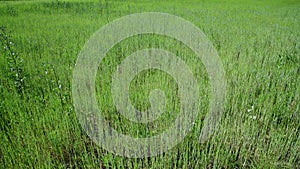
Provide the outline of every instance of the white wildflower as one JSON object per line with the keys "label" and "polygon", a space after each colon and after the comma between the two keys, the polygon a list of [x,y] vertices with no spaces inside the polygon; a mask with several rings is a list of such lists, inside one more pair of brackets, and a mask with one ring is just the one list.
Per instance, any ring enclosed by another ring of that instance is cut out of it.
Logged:
{"label": "white wildflower", "polygon": [[247,109],[247,111],[248,113],[254,110],[254,106],[252,105],[250,109]]}

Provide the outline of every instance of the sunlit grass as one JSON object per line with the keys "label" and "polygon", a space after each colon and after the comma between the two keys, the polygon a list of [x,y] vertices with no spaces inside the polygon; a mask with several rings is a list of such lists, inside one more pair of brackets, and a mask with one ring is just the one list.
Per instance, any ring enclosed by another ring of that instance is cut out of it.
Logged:
{"label": "sunlit grass", "polygon": [[[188,3],[169,1],[144,2],[106,1],[87,2],[77,1],[0,2],[0,26],[6,26],[6,33],[13,44],[12,51],[3,50],[6,44],[2,37],[0,45],[0,158],[1,168],[82,168],[215,168],[300,168],[300,116],[299,112],[300,74],[300,33],[299,29],[300,5],[297,1],[221,1],[192,1]],[[114,19],[134,12],[156,11],[169,13],[183,17],[202,29],[217,49],[225,69],[228,82],[227,95],[224,114],[214,136],[202,145],[198,141],[203,119],[208,108],[210,86],[204,66],[189,49],[179,42],[166,37],[150,35],[132,37],[115,46],[100,65],[97,74],[97,98],[102,111],[113,126],[121,132],[142,137],[158,134],[169,126],[176,116],[176,106],[180,101],[176,95],[176,84],[173,78],[157,70],[144,71],[132,81],[130,97],[137,108],[143,110],[149,108],[148,95],[151,90],[158,87],[166,92],[168,100],[167,112],[161,119],[149,125],[135,124],[118,115],[112,101],[110,90],[111,76],[118,64],[134,51],[150,47],[158,47],[175,53],[188,64],[197,78],[201,95],[204,99],[200,102],[201,113],[192,132],[179,144],[170,151],[155,157],[140,159],[131,159],[118,156],[106,151],[92,142],[78,123],[72,103],[71,83],[73,70],[77,56],[84,44],[95,31]],[[21,68],[25,76],[23,88],[18,88],[18,79],[10,68]],[[8,64],[13,57],[8,53],[13,51],[18,53],[18,57],[23,60],[22,64]]]}

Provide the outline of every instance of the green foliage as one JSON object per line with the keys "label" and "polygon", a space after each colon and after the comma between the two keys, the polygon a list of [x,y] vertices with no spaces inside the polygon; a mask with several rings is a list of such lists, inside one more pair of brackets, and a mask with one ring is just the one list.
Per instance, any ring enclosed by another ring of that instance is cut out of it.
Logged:
{"label": "green foliage", "polygon": [[[263,1],[204,0],[183,2],[179,1],[101,1],[68,0],[64,1],[43,1],[0,1],[0,8],[0,48],[0,168],[7,168],[300,168],[300,100],[300,43],[299,19],[300,15],[300,4],[297,0]],[[209,81],[204,66],[186,46],[176,40],[161,36],[151,35],[140,35],[126,39],[112,48],[99,66],[96,81],[97,98],[102,111],[109,123],[119,131],[129,135],[143,137],[155,135],[168,128],[176,116],[175,112],[179,109],[176,82],[168,74],[155,70],[145,71],[136,76],[130,87],[130,98],[137,109],[144,110],[149,108],[149,92],[156,87],[166,92],[168,104],[167,110],[160,119],[147,125],[134,123],[121,116],[114,107],[110,91],[111,76],[123,59],[135,51],[151,47],[161,48],[173,52],[189,66],[197,78],[202,99],[199,105],[201,112],[190,134],[179,144],[170,151],[155,157],[140,159],[124,158],[110,153],[93,143],[83,130],[77,120],[71,98],[71,85],[73,69],[79,52],[90,36],[102,26],[116,18],[130,14],[144,11],[156,11],[170,13],[187,19],[202,29],[217,49],[224,66],[228,82],[227,97],[224,115],[213,137],[203,144],[198,143],[198,139],[208,107],[210,90]]]}
{"label": "green foliage", "polygon": [[8,78],[13,82],[13,87],[14,85],[16,89],[19,94],[23,94],[22,93],[25,87],[26,72],[25,74],[24,69],[24,65],[23,60],[19,55],[19,54],[15,49],[14,43],[11,37],[8,33],[5,26],[1,26],[0,31],[0,37],[1,47],[3,50],[5,56],[6,56],[5,60],[6,60],[8,66],[6,71],[7,73]]}

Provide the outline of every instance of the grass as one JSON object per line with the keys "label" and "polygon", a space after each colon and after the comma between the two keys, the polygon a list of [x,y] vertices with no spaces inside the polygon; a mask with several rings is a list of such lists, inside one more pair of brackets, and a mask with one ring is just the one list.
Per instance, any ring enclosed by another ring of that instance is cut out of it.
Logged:
{"label": "grass", "polygon": [[[0,1],[0,25],[6,28],[1,30],[0,71],[0,168],[207,168],[300,168],[300,116],[299,112],[300,76],[300,21],[300,4],[297,0],[273,1],[234,1],[230,0],[216,1],[190,1],[186,3],[178,1],[90,1],[86,2],[77,0],[67,1],[28,1]],[[202,126],[203,118],[207,112],[210,88],[204,66],[187,47],[173,39],[152,34],[132,37],[123,41],[111,50],[100,65],[97,74],[97,99],[106,118],[115,129],[129,135],[143,137],[157,134],[166,129],[176,117],[176,112],[180,101],[176,93],[177,86],[173,78],[161,71],[151,70],[142,72],[131,82],[130,97],[135,107],[141,110],[149,108],[148,96],[150,91],[158,87],[166,92],[167,100],[166,111],[160,119],[147,125],[131,122],[117,113],[112,101],[110,90],[111,77],[118,64],[132,52],[150,47],[165,49],[174,53],[188,64],[198,81],[202,99],[199,106],[202,111],[192,132],[179,144],[171,150],[155,157],[139,159],[117,156],[96,145],[86,134],[77,120],[72,102],[71,85],[73,71],[78,54],[89,37],[102,26],[117,18],[133,13],[146,11],[164,12],[183,17],[202,29],[217,49],[225,70],[227,79],[227,98],[222,119],[215,134],[207,142],[200,144],[197,140]]]}

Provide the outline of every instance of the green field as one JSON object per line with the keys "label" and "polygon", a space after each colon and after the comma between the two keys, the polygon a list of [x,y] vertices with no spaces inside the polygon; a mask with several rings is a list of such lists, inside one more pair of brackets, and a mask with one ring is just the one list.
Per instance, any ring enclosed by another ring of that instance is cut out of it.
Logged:
{"label": "green field", "polygon": [[[171,168],[300,168],[300,1],[294,0],[263,1],[259,0],[223,0],[155,1],[130,0],[106,1],[78,0],[4,1],[0,0],[0,156],[0,168]],[[72,82],[73,72],[78,55],[86,42],[98,29],[117,18],[139,12],[162,12],[179,16],[193,23],[205,33],[218,52],[226,73],[227,85],[226,102],[222,118],[213,136],[202,144],[198,140],[206,113],[207,115],[211,89],[208,76],[203,64],[187,46],[171,38],[152,34],[147,34],[130,37],[112,48],[99,66],[96,81],[97,100],[101,111],[110,125],[120,132],[135,137],[151,137],[167,129],[174,121],[178,113],[180,100],[177,94],[178,86],[172,77],[164,72],[155,69],[145,70],[133,79],[130,85],[130,99],[137,109],[143,111],[150,107],[148,96],[153,89],[159,88],[164,91],[167,99],[165,112],[160,118],[149,124],[141,124],[129,121],[118,113],[112,101],[111,88],[111,78],[118,65],[129,55],[138,50],[150,48],[160,48],[174,53],[188,65],[197,79],[201,100],[199,106],[201,111],[193,129],[182,142],[170,150],[157,156],[144,158],[129,158],[116,155],[96,145],[88,136],[78,121],[72,99]]]}

